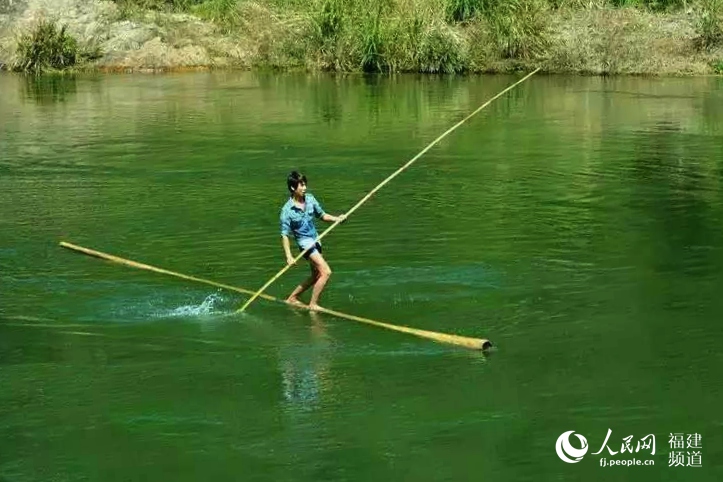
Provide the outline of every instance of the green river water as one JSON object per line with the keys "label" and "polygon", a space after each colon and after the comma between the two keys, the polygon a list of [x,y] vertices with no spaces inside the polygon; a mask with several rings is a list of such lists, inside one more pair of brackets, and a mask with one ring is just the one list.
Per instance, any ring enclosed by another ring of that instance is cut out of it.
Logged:
{"label": "green river water", "polygon": [[[324,254],[334,271],[321,305],[379,321],[492,340],[495,348],[485,354],[258,299],[244,314],[233,314],[247,298],[243,295],[109,263],[60,248],[62,240],[164,268],[254,290],[284,266],[278,221],[289,170],[304,170],[311,191],[330,214],[341,214],[444,131],[520,76],[456,77],[377,77],[258,73],[193,73],[172,75],[116,75],[32,80],[0,75],[0,481],[359,481],[723,480],[723,354],[723,78],[680,79],[532,77],[458,129],[380,191],[324,239]],[[564,463],[555,450],[559,435],[572,430],[586,438],[589,450],[578,463]],[[269,288],[267,293],[284,298],[309,271],[302,262]],[[657,449],[620,453],[626,437],[633,435],[631,447],[652,433]],[[653,460],[654,465],[600,467],[606,460]]]}

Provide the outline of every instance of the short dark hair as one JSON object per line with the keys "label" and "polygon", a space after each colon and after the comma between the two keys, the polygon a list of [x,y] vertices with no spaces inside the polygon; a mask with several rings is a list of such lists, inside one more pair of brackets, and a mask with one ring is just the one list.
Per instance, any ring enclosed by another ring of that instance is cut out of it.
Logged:
{"label": "short dark hair", "polygon": [[299,183],[307,184],[307,179],[305,175],[297,171],[293,171],[288,175],[287,182],[287,186],[290,192],[295,191]]}

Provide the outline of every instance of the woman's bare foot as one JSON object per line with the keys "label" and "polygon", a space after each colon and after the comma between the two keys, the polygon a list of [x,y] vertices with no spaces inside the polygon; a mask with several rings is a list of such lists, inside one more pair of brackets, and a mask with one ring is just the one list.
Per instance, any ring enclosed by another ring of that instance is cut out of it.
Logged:
{"label": "woman's bare foot", "polygon": [[286,301],[287,303],[293,306],[304,307],[304,305],[298,298],[294,297],[290,297],[286,299]]}
{"label": "woman's bare foot", "polygon": [[321,306],[315,303],[313,304],[309,304],[308,308],[309,308],[310,311],[320,311],[325,309],[321,307]]}

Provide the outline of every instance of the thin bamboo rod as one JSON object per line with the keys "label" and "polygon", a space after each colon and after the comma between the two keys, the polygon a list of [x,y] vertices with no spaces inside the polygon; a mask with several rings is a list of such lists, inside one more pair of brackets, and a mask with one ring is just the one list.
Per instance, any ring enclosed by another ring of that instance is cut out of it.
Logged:
{"label": "thin bamboo rod", "polygon": [[[489,340],[442,333],[403,326],[377,321],[328,309],[322,308],[317,311],[341,318],[359,322],[395,331],[409,334],[439,342],[479,350],[484,350],[491,347]],[[253,295],[253,291],[213,281],[160,268],[126,259],[66,242],[61,241],[59,246],[81,253],[138,269],[146,270],[208,285],[248,295]],[[285,301],[263,293],[261,297],[267,300],[285,304],[289,306]],[[301,305],[300,308],[309,309]]]}

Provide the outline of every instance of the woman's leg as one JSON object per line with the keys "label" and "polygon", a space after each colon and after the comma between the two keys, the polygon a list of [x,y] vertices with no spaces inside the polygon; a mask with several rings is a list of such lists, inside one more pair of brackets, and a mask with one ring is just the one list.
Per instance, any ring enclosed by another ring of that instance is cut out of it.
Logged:
{"label": "woman's leg", "polygon": [[318,275],[313,285],[312,296],[308,307],[312,310],[320,308],[318,304],[319,299],[332,273],[332,271],[320,252],[314,251],[309,258]]}
{"label": "woman's leg", "polygon": [[289,303],[294,304],[304,304],[297,298],[306,291],[316,282],[318,275],[315,264],[312,262],[310,262],[311,275],[294,289],[290,296],[285,300]]}

